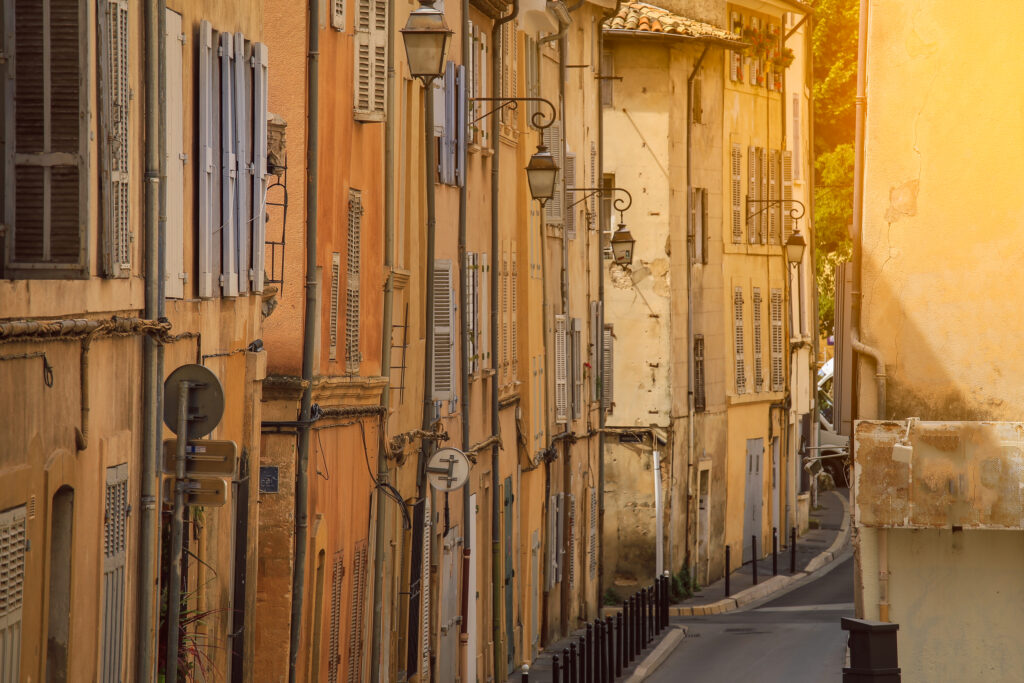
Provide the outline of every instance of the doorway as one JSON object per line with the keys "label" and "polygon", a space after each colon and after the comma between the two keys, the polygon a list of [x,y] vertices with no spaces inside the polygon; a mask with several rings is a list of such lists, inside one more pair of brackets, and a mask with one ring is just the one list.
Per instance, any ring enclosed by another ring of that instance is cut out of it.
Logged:
{"label": "doorway", "polygon": [[764,438],[746,439],[746,470],[745,505],[743,539],[743,563],[753,560],[752,536],[757,536],[762,547],[762,552],[758,554],[763,556],[763,545],[760,541],[762,526],[763,492],[763,470],[762,463],[764,452]]}

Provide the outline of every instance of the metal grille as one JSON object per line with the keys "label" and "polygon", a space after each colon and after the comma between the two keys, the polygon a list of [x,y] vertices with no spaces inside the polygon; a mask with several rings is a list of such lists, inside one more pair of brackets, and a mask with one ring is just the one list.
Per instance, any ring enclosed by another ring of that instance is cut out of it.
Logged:
{"label": "metal grille", "polygon": [[363,651],[363,632],[366,589],[367,540],[365,539],[356,543],[352,566],[352,600],[350,616],[348,651],[348,666],[347,679],[348,683],[357,683],[361,680]]}
{"label": "metal grille", "polygon": [[755,392],[760,392],[763,388],[762,333],[762,302],[761,291],[759,287],[754,287],[753,290],[752,302],[753,306],[752,312],[753,324],[752,336],[754,359],[754,388]]}
{"label": "metal grille", "polygon": [[350,189],[348,207],[347,275],[346,294],[346,326],[345,330],[346,356],[346,372],[353,374],[358,373],[361,360],[360,343],[360,302],[361,219],[363,211],[360,190]]}
{"label": "metal grille", "polygon": [[336,360],[337,352],[337,340],[338,318],[340,266],[340,252],[333,252],[332,257],[330,293],[329,332],[329,360]]}
{"label": "metal grille", "polygon": [[328,683],[337,683],[340,664],[340,618],[342,587],[344,575],[344,555],[343,550],[339,550],[334,553],[332,579],[330,619],[329,628],[329,646]]}
{"label": "metal grille", "polygon": [[746,381],[744,351],[743,310],[743,292],[741,287],[735,287],[734,292],[734,341],[736,394],[744,394],[747,390]]}

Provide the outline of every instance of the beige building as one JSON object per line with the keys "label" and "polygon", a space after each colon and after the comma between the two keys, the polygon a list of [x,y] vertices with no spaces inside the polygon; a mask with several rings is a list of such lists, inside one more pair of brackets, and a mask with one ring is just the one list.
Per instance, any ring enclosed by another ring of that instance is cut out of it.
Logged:
{"label": "beige building", "polygon": [[[859,423],[855,448],[855,542],[858,616],[898,623],[899,660],[904,681],[965,680],[1017,681],[1024,663],[1013,636],[1023,626],[1018,604],[1024,588],[1016,563],[1021,551],[1020,425],[990,422],[1019,419],[1022,397],[1020,357],[1012,351],[1020,324],[1005,313],[1005,298],[1023,278],[1007,260],[1024,244],[1020,195],[1014,183],[1019,160],[1010,151],[1020,148],[1022,92],[1013,85],[1004,56],[1013,49],[1010,33],[989,31],[993,23],[1020,20],[1021,8],[1013,2],[989,3],[968,13],[945,3],[862,3],[861,92],[867,99],[858,142],[854,259],[848,278],[846,339],[840,339],[838,358],[855,350],[853,378],[840,398],[854,419],[897,421]],[[949,87],[930,87],[938,73]]]}

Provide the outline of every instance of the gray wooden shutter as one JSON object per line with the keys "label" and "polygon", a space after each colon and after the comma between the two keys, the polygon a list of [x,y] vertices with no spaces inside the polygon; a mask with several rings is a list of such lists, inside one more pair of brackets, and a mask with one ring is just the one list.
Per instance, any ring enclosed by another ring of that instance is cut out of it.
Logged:
{"label": "gray wooden shutter", "polygon": [[613,326],[609,325],[605,325],[603,330],[602,367],[602,408],[606,411],[611,412],[614,404],[614,337]]}
{"label": "gray wooden shutter", "polygon": [[701,333],[694,336],[693,360],[694,372],[693,382],[694,390],[694,408],[696,412],[703,412],[706,408],[706,388],[704,352],[704,337]]}
{"label": "gray wooden shutter", "polygon": [[467,81],[466,66],[458,65],[456,69],[457,92],[456,97],[456,123],[452,133],[455,138],[455,183],[460,187],[464,186],[467,160],[466,156],[467,152]]}
{"label": "gray wooden shutter", "polygon": [[3,8],[6,31],[3,69],[7,114],[4,118],[4,223],[7,227],[3,277],[89,277],[88,219],[89,215],[88,151],[90,112],[88,41],[80,23],[85,14],[77,2],[43,3],[38,0],[7,0]]}
{"label": "gray wooden shutter", "polygon": [[432,401],[451,401],[454,395],[452,389],[454,380],[453,363],[453,335],[452,268],[451,260],[439,259],[434,262],[434,309],[433,324],[434,330],[433,353],[433,374]]}
{"label": "gray wooden shutter", "polygon": [[357,543],[353,557],[351,587],[352,598],[350,610],[350,616],[348,650],[348,662],[347,683],[357,683],[362,680],[362,676],[364,644],[364,621],[367,575],[367,540],[363,539]]}
{"label": "gray wooden shutter", "polygon": [[339,306],[340,282],[340,252],[333,252],[332,255],[330,289],[329,314],[329,329],[328,333],[329,343],[329,360],[333,361],[337,359],[337,349]]}
{"label": "gray wooden shutter", "polygon": [[345,0],[331,0],[331,19],[330,21],[332,28],[338,31],[345,31]]}
{"label": "gray wooden shutter", "polygon": [[217,124],[219,111],[215,94],[214,81],[215,60],[213,32],[209,21],[202,20],[199,29],[199,66],[198,70],[199,86],[199,101],[198,124],[199,130],[198,191],[199,195],[198,234],[199,276],[198,281],[199,297],[210,298],[214,296],[214,255],[215,249],[214,234],[219,224],[220,213],[217,207],[216,194],[218,167],[219,130]]}
{"label": "gray wooden shutter", "polygon": [[131,164],[129,124],[130,89],[128,67],[130,22],[127,0],[103,0],[99,17],[102,29],[98,32],[100,78],[100,125],[101,139],[105,144],[100,145],[102,187],[101,192],[103,249],[102,253],[103,273],[109,277],[126,277],[130,274],[131,258],[131,221],[129,191],[129,171]]}
{"label": "gray wooden shutter", "polygon": [[361,262],[361,219],[363,212],[361,201],[361,191],[351,188],[349,192],[348,213],[346,303],[346,373],[357,374],[360,369],[361,355],[360,348],[361,278],[360,266]]}
{"label": "gray wooden shutter", "polygon": [[784,390],[783,343],[783,298],[781,289],[773,288],[770,293],[771,339],[771,390],[776,392]]}
{"label": "gray wooden shutter", "polygon": [[357,10],[355,19],[354,100],[354,116],[357,121],[384,121],[386,91],[386,55],[388,35],[386,0],[357,0]]}
{"label": "gray wooden shutter", "polygon": [[[751,201],[760,199],[759,188],[759,171],[760,167],[758,149],[752,146],[748,146],[747,171],[748,197]],[[747,238],[749,244],[755,244],[758,240],[758,213],[759,208],[757,203],[749,206],[747,214]]]}
{"label": "gray wooden shutter", "polygon": [[0,512],[0,683],[21,683],[20,668],[22,644],[22,620],[26,555],[28,544],[26,521],[26,506],[23,505]]}
{"label": "gray wooden shutter", "polygon": [[238,273],[235,212],[237,208],[236,189],[238,174],[235,131],[234,106],[235,57],[233,36],[229,33],[220,33],[221,115],[220,122],[221,156],[221,255],[222,271],[220,284],[224,296],[236,296],[238,292]]}
{"label": "gray wooden shutter", "polygon": [[442,142],[441,165],[441,182],[450,185],[455,185],[457,174],[456,168],[457,152],[457,138],[458,116],[457,105],[459,90],[457,80],[457,65],[450,60],[446,65],[444,80],[444,122]]}
{"label": "gray wooden shutter", "polygon": [[344,567],[344,555],[342,549],[334,552],[333,563],[329,628],[328,683],[338,683],[341,650],[340,646],[341,632],[340,634],[343,580],[345,572]]}
{"label": "gray wooden shutter", "polygon": [[567,324],[565,315],[556,315],[554,326],[555,374],[555,406],[556,410],[555,423],[564,424],[568,422],[568,404],[567,369],[568,365],[566,349],[566,330]]}
{"label": "gray wooden shutter", "polygon": [[253,169],[251,156],[252,134],[252,112],[251,100],[252,72],[249,66],[250,60],[249,49],[242,34],[237,32],[234,36],[235,49],[234,72],[234,104],[236,167],[235,243],[237,252],[236,263],[238,278],[238,292],[245,294],[249,288],[251,265],[251,204]]}
{"label": "gray wooden shutter", "polygon": [[793,157],[793,152],[785,150],[782,154],[783,176],[783,192],[782,196],[783,202],[782,206],[783,218],[783,245],[787,242],[793,231],[794,226],[794,222],[790,212],[792,210],[794,170]]}
{"label": "gray wooden shutter", "polygon": [[732,243],[737,244],[742,243],[742,181],[741,177],[742,159],[741,145],[733,144],[731,154],[731,197],[732,219],[731,223],[732,233]]}
{"label": "gray wooden shutter", "polygon": [[[565,191],[564,201],[565,203],[565,220],[566,230],[568,238],[572,239],[576,237],[576,209],[573,205],[573,198],[571,193]],[[564,182],[565,188],[576,187],[576,156],[573,152],[566,155],[566,163],[564,177]]]}
{"label": "gray wooden shutter", "polygon": [[754,358],[754,392],[761,392],[764,384],[763,375],[762,346],[762,300],[760,287],[754,287],[752,294],[752,320],[753,328],[751,333]]}
{"label": "gray wooden shutter", "polygon": [[122,669],[126,597],[125,592],[128,525],[128,463],[106,469],[103,557],[103,624],[101,653],[102,657],[100,682],[105,683],[119,683],[122,679]]}
{"label": "gray wooden shutter", "polygon": [[545,203],[545,222],[550,225],[562,225],[564,218],[563,190],[564,186],[564,174],[565,166],[562,155],[562,145],[561,122],[557,120],[543,130],[542,137],[543,143],[555,159],[558,167],[564,171],[558,174],[552,198]]}
{"label": "gray wooden shutter", "polygon": [[184,143],[184,129],[182,96],[183,90],[183,40],[181,15],[170,10],[165,10],[165,63],[167,94],[165,98],[166,201],[167,217],[165,225],[166,242],[165,255],[165,296],[169,298],[182,298],[187,277],[184,260],[184,179],[186,159]]}
{"label": "gray wooden shutter", "polygon": [[257,43],[252,46],[253,137],[252,160],[253,165],[252,188],[252,253],[250,278],[253,291],[262,292],[264,283],[265,267],[265,246],[267,170],[268,76],[268,50],[265,44]]}
{"label": "gray wooden shutter", "polygon": [[734,311],[734,332],[735,384],[737,394],[745,394],[747,390],[746,381],[744,351],[743,310],[743,292],[741,287],[735,287],[733,305]]}
{"label": "gray wooden shutter", "polygon": [[573,388],[572,395],[572,412],[574,420],[582,417],[583,390],[583,379],[582,332],[582,320],[574,317],[571,321],[571,364]]}

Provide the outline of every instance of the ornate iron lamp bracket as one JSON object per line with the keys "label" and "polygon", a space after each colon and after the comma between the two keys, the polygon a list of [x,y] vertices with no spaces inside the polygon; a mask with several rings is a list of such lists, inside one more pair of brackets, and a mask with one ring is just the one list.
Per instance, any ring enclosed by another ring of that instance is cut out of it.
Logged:
{"label": "ornate iron lamp bracket", "polygon": [[[790,218],[796,221],[805,216],[805,206],[801,201],[790,199],[776,199],[760,200],[750,199],[748,195],[746,199],[746,213],[748,220],[757,216],[768,210],[774,206],[782,206],[786,204],[790,205],[788,211]],[[752,205],[763,207],[752,214],[751,210]]]}
{"label": "ornate iron lamp bracket", "polygon": [[570,209],[596,195],[615,194],[613,193],[620,192],[626,195],[625,197],[618,197],[613,200],[613,210],[620,212],[620,222],[624,222],[622,217],[625,211],[631,207],[632,201],[632,195],[624,188],[614,187],[582,188],[568,187],[564,189],[567,193],[578,192],[586,193],[583,197],[569,205]]}
{"label": "ornate iron lamp bracket", "polygon": [[531,115],[531,124],[540,131],[550,127],[557,117],[557,110],[554,104],[545,98],[535,97],[480,97],[468,99],[470,103],[479,102],[498,102],[497,106],[474,119],[470,123],[476,123],[506,108],[513,111],[518,110],[518,102],[537,102],[545,104],[551,111],[550,115],[539,109]]}

